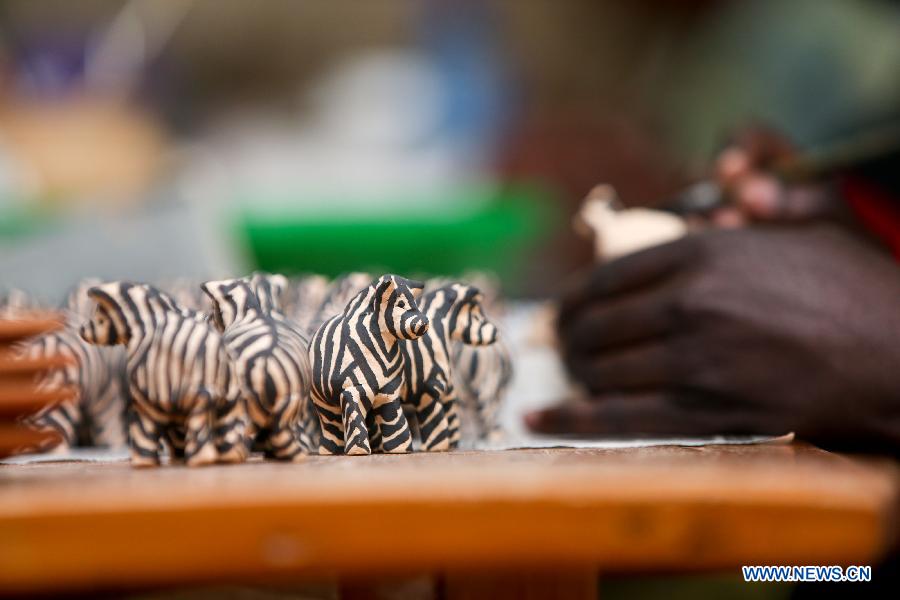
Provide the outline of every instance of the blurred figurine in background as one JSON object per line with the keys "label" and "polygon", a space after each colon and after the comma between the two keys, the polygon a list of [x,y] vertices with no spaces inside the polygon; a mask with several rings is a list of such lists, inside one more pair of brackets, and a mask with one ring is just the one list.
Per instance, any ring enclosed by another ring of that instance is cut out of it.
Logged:
{"label": "blurred figurine in background", "polygon": [[642,208],[621,208],[613,186],[602,184],[596,186],[590,191],[574,221],[576,231],[593,240],[595,249],[595,260],[600,261],[608,261],[651,246],[678,239],[687,233],[687,224],[681,217],[664,211]]}
{"label": "blurred figurine in background", "polygon": [[427,317],[429,326],[424,335],[419,338],[402,342],[404,379],[403,402],[414,406],[422,449],[430,451],[448,450],[458,446],[460,439],[460,426],[458,400],[454,386],[452,350],[451,344],[455,342],[475,346],[487,346],[495,343],[499,335],[496,326],[485,318],[481,307],[482,296],[477,288],[460,284],[448,284],[424,294],[419,301],[420,308]]}
{"label": "blurred figurine in background", "polygon": [[52,430],[59,434],[59,442],[56,446],[39,448],[38,450],[63,450],[76,446],[100,446],[119,449],[126,445],[126,435],[124,422],[125,404],[123,393],[124,354],[120,348],[99,347],[88,343],[79,335],[78,326],[90,316],[92,305],[85,292],[100,281],[85,279],[74,287],[67,296],[62,306],[66,319],[66,326],[62,329],[24,342],[20,349],[23,355],[33,358],[60,355],[74,359],[67,366],[50,372],[42,377],[40,384],[43,388],[56,389],[65,386],[74,386],[77,391],[75,398],[45,408],[24,420],[25,424],[39,431]]}

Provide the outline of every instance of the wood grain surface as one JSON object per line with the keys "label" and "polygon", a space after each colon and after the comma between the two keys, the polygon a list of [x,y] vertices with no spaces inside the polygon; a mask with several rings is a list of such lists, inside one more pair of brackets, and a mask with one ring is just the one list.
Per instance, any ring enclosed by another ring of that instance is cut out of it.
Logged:
{"label": "wood grain surface", "polygon": [[530,573],[736,569],[741,564],[870,564],[894,537],[893,518],[898,498],[897,474],[892,464],[859,462],[800,444],[688,448],[662,447],[615,450],[532,450],[309,458],[299,465],[262,462],[194,469],[173,466],[140,471],[122,463],[67,463],[0,465],[0,591],[84,589],[190,582],[340,576],[365,577],[395,573],[488,573],[526,570]]}

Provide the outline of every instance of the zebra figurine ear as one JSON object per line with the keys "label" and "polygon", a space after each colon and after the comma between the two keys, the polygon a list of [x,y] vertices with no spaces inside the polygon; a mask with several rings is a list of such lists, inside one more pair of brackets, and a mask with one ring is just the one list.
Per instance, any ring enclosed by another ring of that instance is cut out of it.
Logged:
{"label": "zebra figurine ear", "polygon": [[283,299],[289,287],[289,282],[287,277],[281,274],[274,274],[269,277],[273,288],[273,292],[279,299]]}
{"label": "zebra figurine ear", "polygon": [[396,287],[395,277],[388,275],[384,275],[374,282],[373,283],[374,291],[368,308],[370,312],[374,312],[377,306],[381,303],[385,296],[391,293]]}
{"label": "zebra figurine ear", "polygon": [[88,297],[98,303],[107,305],[108,306],[114,306],[116,303],[115,298],[120,295],[121,287],[115,283],[105,283],[107,284],[96,285],[87,289],[86,293]]}
{"label": "zebra figurine ear", "polygon": [[209,281],[211,282],[205,282],[200,285],[201,291],[210,299],[212,307],[212,316],[213,324],[220,333],[225,330],[225,325],[220,303],[222,299],[218,289],[215,286],[218,282]]}
{"label": "zebra figurine ear", "polygon": [[423,293],[425,286],[426,285],[422,282],[414,280],[402,280],[409,288],[415,300],[419,301],[419,299]]}

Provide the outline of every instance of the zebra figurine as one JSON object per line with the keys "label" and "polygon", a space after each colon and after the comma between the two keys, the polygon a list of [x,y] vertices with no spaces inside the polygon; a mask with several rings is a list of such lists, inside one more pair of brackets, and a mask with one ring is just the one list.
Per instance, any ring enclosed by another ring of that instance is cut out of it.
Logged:
{"label": "zebra figurine", "polygon": [[82,339],[78,331],[79,323],[89,316],[91,307],[85,291],[99,281],[87,278],[75,286],[67,296],[62,306],[66,319],[66,325],[63,329],[39,336],[23,343],[19,348],[22,355],[34,358],[60,355],[72,358],[72,363],[41,376],[38,384],[45,389],[58,389],[63,386],[73,386],[77,392],[74,398],[42,409],[36,414],[23,418],[23,424],[39,431],[55,431],[60,440],[39,450],[65,449],[78,445],[88,445],[120,448],[126,446],[126,435],[124,423],[125,405],[121,388],[121,371],[124,365],[124,355],[119,348],[108,348],[91,345]]}
{"label": "zebra figurine", "polygon": [[458,342],[474,346],[494,345],[498,338],[498,331],[495,325],[484,317],[481,305],[482,296],[476,287],[456,283],[445,285],[423,295],[419,305],[431,324],[428,330],[420,339],[401,343],[405,386],[404,402],[412,406],[415,410],[422,449],[430,451],[442,451],[457,447],[460,439],[458,407],[453,382],[452,342]]}
{"label": "zebra figurine", "polygon": [[386,452],[407,452],[411,447],[412,438],[406,418],[403,413],[400,394],[404,388],[401,341],[419,339],[429,328],[429,321],[415,303],[423,285],[395,275],[384,275],[370,284],[350,300],[343,312],[325,321],[315,333],[309,349],[313,372],[312,396],[321,424],[320,454],[371,454],[373,445],[370,441],[370,434],[379,438],[376,447]]}
{"label": "zebra figurine", "polygon": [[88,343],[100,345],[126,345],[126,372],[130,401],[129,436],[132,466],[154,466],[158,464],[164,438],[180,437],[173,447],[183,449],[186,465],[195,466],[216,462],[242,462],[248,454],[246,431],[246,409],[230,366],[222,338],[206,320],[177,306],[170,298],[152,286],[127,282],[113,282],[89,288],[87,294],[96,304],[92,317],[79,331]]}
{"label": "zebra figurine", "polygon": [[453,344],[451,359],[454,387],[457,392],[461,410],[471,428],[475,438],[483,440],[495,440],[501,436],[499,421],[499,415],[505,395],[514,375],[512,353],[501,336],[495,343],[487,346],[471,346],[458,341]]}
{"label": "zebra figurine", "polygon": [[308,356],[308,341],[276,308],[281,305],[278,296],[287,280],[282,276],[255,274],[249,279],[232,279],[205,283],[200,287],[213,303],[213,322],[223,335],[224,342],[245,399],[255,439],[268,457],[283,460],[300,460],[311,445],[304,426],[309,398],[311,374]]}

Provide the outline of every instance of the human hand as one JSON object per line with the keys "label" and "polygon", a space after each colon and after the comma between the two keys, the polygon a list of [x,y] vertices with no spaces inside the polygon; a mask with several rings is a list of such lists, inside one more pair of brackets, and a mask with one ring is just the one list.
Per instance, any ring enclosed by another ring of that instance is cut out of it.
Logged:
{"label": "human hand", "polygon": [[539,432],[682,434],[753,433],[779,434],[791,431],[819,443],[900,448],[900,266],[837,227],[821,226],[710,231],[649,249],[596,268],[562,297],[558,331],[564,358],[571,375],[589,389],[592,401],[529,414],[526,422]]}

